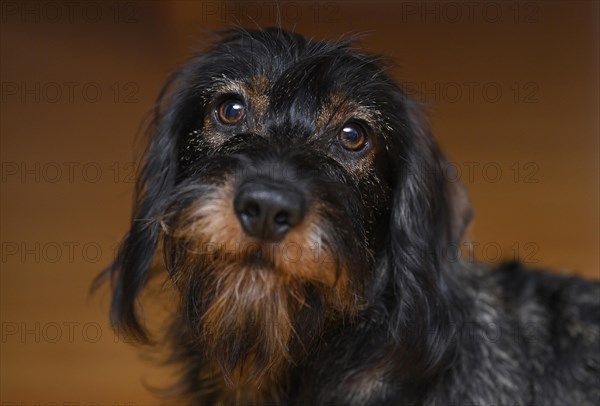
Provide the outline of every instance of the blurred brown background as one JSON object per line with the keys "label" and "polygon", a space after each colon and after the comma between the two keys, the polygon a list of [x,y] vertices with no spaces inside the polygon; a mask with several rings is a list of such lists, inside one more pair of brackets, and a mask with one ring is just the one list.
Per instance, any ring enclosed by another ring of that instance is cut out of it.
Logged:
{"label": "blurred brown background", "polygon": [[135,135],[169,71],[210,40],[209,30],[223,27],[280,25],[319,39],[335,39],[348,32],[368,33],[360,45],[370,52],[388,54],[399,64],[392,74],[413,86],[429,104],[434,132],[469,190],[476,211],[471,236],[476,258],[492,263],[518,256],[531,265],[599,279],[599,4],[595,1],[458,2],[326,1],[266,1],[247,2],[137,1],[115,2],[1,2],[1,241],[2,245],[0,391],[2,404],[64,403],[153,404],[158,402],[141,383],[160,384],[168,372],[143,361],[133,348],[117,340],[107,324],[108,291],[88,298],[88,288],[94,276],[109,263],[116,243],[126,230],[129,215],[136,145]]}

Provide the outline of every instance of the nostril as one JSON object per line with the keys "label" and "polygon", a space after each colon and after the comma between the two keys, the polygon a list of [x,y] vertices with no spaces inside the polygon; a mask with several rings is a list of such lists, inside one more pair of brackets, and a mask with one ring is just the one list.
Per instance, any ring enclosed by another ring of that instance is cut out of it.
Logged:
{"label": "nostril", "polygon": [[242,214],[251,217],[258,217],[260,213],[260,208],[258,204],[255,202],[251,201],[246,203],[246,204],[242,210]]}
{"label": "nostril", "polygon": [[275,216],[274,220],[276,224],[280,225],[289,225],[290,221],[290,217],[289,213],[283,211],[279,211]]}

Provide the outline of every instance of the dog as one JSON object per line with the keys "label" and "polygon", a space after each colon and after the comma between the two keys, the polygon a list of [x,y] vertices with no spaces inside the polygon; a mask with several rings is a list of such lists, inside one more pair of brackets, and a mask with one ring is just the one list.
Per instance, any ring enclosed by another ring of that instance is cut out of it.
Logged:
{"label": "dog", "polygon": [[455,255],[473,215],[465,187],[443,175],[448,162],[433,139],[420,105],[389,77],[385,60],[356,51],[352,39],[321,43],[281,29],[226,30],[214,44],[171,75],[157,101],[137,185],[131,224],[113,263],[100,278],[112,280],[111,320],[118,331],[143,343],[152,342],[139,297],[153,276],[162,274],[177,294],[163,346],[170,348],[169,362],[179,365],[180,377],[175,389],[180,400],[190,404],[249,405],[596,405],[600,404],[600,285],[596,282],[530,270],[515,261],[493,269]]}

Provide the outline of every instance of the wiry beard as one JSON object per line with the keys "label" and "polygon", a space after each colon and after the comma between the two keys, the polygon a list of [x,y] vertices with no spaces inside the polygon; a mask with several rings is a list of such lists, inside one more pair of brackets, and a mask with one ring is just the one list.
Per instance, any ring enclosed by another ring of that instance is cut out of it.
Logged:
{"label": "wiry beard", "polygon": [[[273,270],[257,269],[231,264],[210,269],[208,265],[204,270],[210,275],[201,281],[189,281],[190,289],[186,292],[187,300],[193,302],[195,298],[203,298],[192,307],[193,315],[193,335],[198,338],[203,351],[218,364],[227,383],[244,384],[257,384],[266,378],[273,378],[285,367],[286,363],[293,362],[289,351],[290,339],[299,337],[293,326],[294,313],[302,306],[294,296],[302,297],[299,292],[293,293],[298,287],[282,286],[275,276]],[[186,303],[189,312],[191,303]]]}
{"label": "wiry beard", "polygon": [[[356,314],[360,306],[361,279],[355,273],[362,268],[360,261],[348,262],[350,246],[346,247],[325,231],[322,225],[326,222],[315,207],[302,225],[290,231],[282,242],[266,244],[248,238],[239,225],[232,207],[231,186],[188,188],[188,198],[173,199],[179,203],[164,216],[162,223],[165,261],[174,282],[181,294],[181,313],[186,315],[190,332],[209,361],[217,366],[226,382],[241,390],[246,387],[257,387],[281,379],[287,366],[296,363],[322,331],[322,323],[330,317],[338,319]],[[307,314],[319,315],[311,319],[307,328]],[[353,244],[355,254],[357,244]]]}

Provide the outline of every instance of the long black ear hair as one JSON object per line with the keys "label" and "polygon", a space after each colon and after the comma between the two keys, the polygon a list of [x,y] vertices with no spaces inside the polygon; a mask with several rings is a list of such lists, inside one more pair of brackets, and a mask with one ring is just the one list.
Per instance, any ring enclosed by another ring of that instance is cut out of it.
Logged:
{"label": "long black ear hair", "polygon": [[112,287],[112,299],[110,317],[116,331],[134,339],[139,343],[148,343],[149,339],[145,328],[139,319],[137,306],[138,296],[148,280],[152,263],[160,237],[160,217],[165,203],[175,184],[178,168],[178,160],[177,155],[179,134],[183,131],[187,112],[182,107],[185,103],[185,91],[181,81],[187,74],[183,68],[171,74],[160,93],[153,111],[153,118],[147,130],[149,139],[141,164],[134,193],[134,201],[130,228],[120,245],[114,262],[100,274],[94,283],[93,290],[106,279],[110,279]]}
{"label": "long black ear hair", "polygon": [[[202,124],[197,120],[204,115],[203,106],[206,101],[201,89],[209,89],[213,82],[213,78],[221,75],[223,61],[230,63],[236,51],[228,48],[230,43],[241,41],[248,37],[264,37],[261,41],[266,41],[270,38],[261,31],[238,29],[216,32],[216,41],[205,52],[197,54],[192,60],[170,75],[159,96],[154,109],[152,122],[148,130],[149,142],[144,154],[135,189],[133,212],[129,231],[121,243],[115,261],[97,277],[91,289],[97,288],[106,278],[111,280],[113,292],[111,308],[111,320],[115,329],[119,332],[131,337],[144,344],[149,341],[147,332],[138,317],[138,297],[149,277],[152,263],[160,237],[160,219],[164,206],[175,186],[179,169],[178,154],[180,147],[179,143],[190,130],[197,129]],[[248,55],[253,55],[251,48],[238,43],[240,49],[247,49]],[[298,36],[289,36],[288,41],[298,41]],[[278,35],[285,34],[277,30]]]}
{"label": "long black ear hair", "polygon": [[399,146],[396,172],[397,176],[390,221],[389,244],[394,301],[390,323],[390,333],[399,345],[400,355],[404,361],[401,366],[408,379],[417,379],[431,376],[446,368],[453,359],[461,313],[459,289],[455,288],[453,268],[457,265],[456,256],[447,255],[458,248],[472,216],[470,202],[462,184],[457,181],[451,181],[446,175],[447,161],[439,149],[417,104],[398,91],[395,103],[401,111],[401,121],[395,135],[399,137]]}

